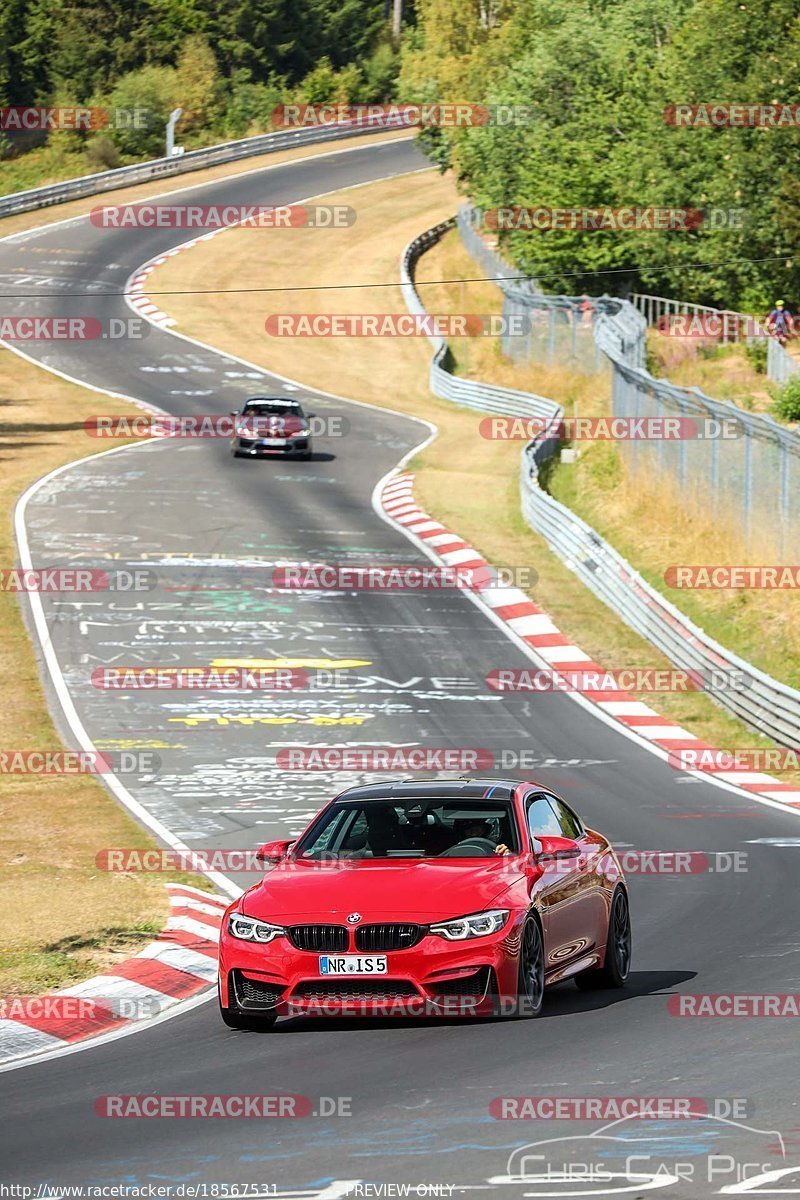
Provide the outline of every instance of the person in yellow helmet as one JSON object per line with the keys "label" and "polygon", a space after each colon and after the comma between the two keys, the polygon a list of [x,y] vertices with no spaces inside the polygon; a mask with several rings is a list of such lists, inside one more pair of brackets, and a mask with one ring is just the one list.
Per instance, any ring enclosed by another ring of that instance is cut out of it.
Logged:
{"label": "person in yellow helmet", "polygon": [[767,317],[765,323],[768,334],[776,338],[784,346],[788,338],[795,336],[795,324],[792,315],[787,309],[783,300],[779,299],[775,303],[774,307]]}

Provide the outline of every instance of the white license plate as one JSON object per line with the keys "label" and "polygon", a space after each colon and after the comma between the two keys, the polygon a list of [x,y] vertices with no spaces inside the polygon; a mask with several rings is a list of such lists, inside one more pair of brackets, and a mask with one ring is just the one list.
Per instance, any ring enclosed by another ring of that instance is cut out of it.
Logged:
{"label": "white license plate", "polygon": [[259,443],[261,446],[274,447],[283,447],[286,443],[287,439],[283,438],[267,438],[265,439],[261,439]]}
{"label": "white license plate", "polygon": [[329,976],[364,975],[384,975],[388,972],[387,956],[333,955],[321,955],[319,961],[320,975]]}

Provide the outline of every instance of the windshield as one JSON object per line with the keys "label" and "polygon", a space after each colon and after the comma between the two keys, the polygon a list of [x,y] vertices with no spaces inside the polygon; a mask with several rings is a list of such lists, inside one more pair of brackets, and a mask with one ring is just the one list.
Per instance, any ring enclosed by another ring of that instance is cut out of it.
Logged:
{"label": "windshield", "polygon": [[299,403],[265,399],[266,400],[250,401],[246,403],[243,412],[244,417],[259,416],[303,417],[303,412]]}
{"label": "windshield", "polygon": [[517,852],[520,844],[516,821],[509,802],[464,801],[457,798],[422,800],[415,798],[405,802],[401,800],[371,800],[335,803],[324,812],[295,847],[294,857],[307,860],[344,859],[472,858],[491,857],[498,853]]}

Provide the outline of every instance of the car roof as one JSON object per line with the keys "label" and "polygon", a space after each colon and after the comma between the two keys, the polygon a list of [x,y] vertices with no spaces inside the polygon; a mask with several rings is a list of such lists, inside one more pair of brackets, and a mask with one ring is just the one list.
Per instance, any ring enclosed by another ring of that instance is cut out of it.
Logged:
{"label": "car roof", "polygon": [[373,784],[357,785],[342,792],[335,798],[340,801],[418,799],[432,800],[452,798],[462,800],[511,800],[516,790],[523,781],[515,780],[500,780],[488,778],[458,778],[449,779],[419,780],[396,780]]}

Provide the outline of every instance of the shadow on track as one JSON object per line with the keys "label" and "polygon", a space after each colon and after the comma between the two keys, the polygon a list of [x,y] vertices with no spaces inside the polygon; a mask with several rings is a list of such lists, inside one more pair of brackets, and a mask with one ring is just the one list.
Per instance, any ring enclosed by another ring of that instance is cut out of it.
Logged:
{"label": "shadow on track", "polygon": [[[669,997],[677,986],[697,977],[697,971],[650,971],[632,972],[625,987],[594,992],[580,992],[567,981],[546,991],[543,1011],[537,1022],[551,1018],[603,1009],[645,996]],[[256,1036],[343,1032],[361,1032],[367,1030],[389,1029],[459,1027],[503,1024],[503,1017],[396,1017],[366,1018],[339,1016],[326,1017],[298,1016],[281,1020],[274,1026],[256,1032]]]}

